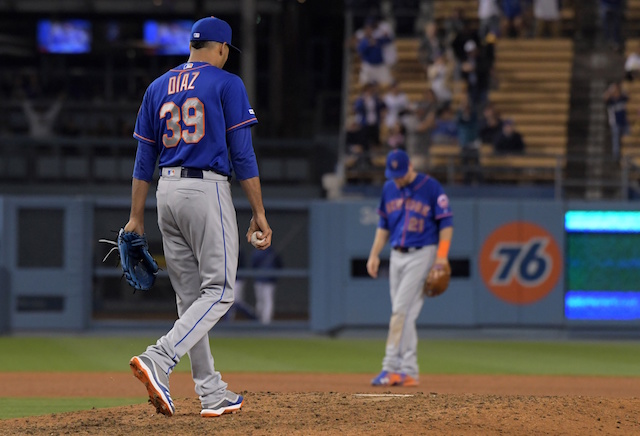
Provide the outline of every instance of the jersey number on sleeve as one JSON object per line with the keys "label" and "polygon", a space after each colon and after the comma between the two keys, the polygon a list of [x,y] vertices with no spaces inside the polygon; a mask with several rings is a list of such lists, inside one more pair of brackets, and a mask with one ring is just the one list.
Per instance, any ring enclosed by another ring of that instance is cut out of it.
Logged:
{"label": "jersey number on sleeve", "polygon": [[[168,131],[171,131],[171,136],[165,133],[162,138],[163,143],[165,147],[170,148],[177,146],[181,139],[186,143],[196,143],[200,141],[205,134],[204,115],[204,105],[197,97],[191,97],[184,102],[181,108],[177,106],[174,102],[168,102],[163,105],[160,110],[160,119],[166,119],[166,126]],[[182,129],[181,120],[187,128]],[[171,114],[168,119],[167,114]]]}

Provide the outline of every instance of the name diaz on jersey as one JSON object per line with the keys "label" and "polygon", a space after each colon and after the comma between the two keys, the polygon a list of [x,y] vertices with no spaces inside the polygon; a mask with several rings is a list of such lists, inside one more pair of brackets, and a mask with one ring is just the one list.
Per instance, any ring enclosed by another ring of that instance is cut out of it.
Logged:
{"label": "name diaz on jersey", "polygon": [[180,92],[188,90],[195,90],[195,82],[200,74],[200,72],[193,71],[195,72],[183,73],[169,78],[167,94],[170,95]]}

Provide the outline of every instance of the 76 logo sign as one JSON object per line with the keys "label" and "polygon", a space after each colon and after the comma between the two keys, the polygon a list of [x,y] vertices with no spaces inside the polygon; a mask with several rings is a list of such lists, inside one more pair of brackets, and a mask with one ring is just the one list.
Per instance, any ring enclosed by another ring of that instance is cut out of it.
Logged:
{"label": "76 logo sign", "polygon": [[528,222],[512,222],[497,229],[487,238],[481,250],[480,263],[480,272],[484,282],[491,292],[501,299],[516,304],[528,304],[544,298],[554,287],[559,277],[562,266],[562,259],[558,246],[553,237],[544,228]]}
{"label": "76 logo sign", "polygon": [[551,256],[545,251],[550,241],[546,238],[534,238],[525,243],[499,243],[495,248],[491,255],[492,259],[498,261],[499,265],[491,279],[491,283],[497,285],[506,285],[511,283],[514,279],[524,286],[534,286],[539,284],[545,280],[549,275],[551,271],[550,265],[552,264]]}

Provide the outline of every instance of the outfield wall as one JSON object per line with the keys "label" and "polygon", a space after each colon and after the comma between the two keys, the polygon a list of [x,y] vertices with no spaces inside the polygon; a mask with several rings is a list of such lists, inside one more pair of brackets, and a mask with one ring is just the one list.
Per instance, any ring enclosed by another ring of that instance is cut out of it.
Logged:
{"label": "outfield wall", "polygon": [[[604,328],[637,328],[640,320],[640,216],[638,204],[625,202],[565,202],[542,200],[453,199],[454,233],[450,254],[453,274],[449,290],[437,298],[427,299],[418,321],[419,326],[482,328],[536,327],[557,328],[573,327]],[[382,253],[383,264],[378,280],[370,279],[366,273],[366,262],[378,220],[375,201],[319,202],[312,205],[311,226],[314,233],[327,236],[314,242],[311,257],[311,329],[328,332],[342,328],[378,326],[387,324],[390,314],[390,301],[388,289],[388,269],[389,245]],[[575,219],[568,225],[569,211]]]}
{"label": "outfield wall", "polygon": [[[455,233],[450,254],[453,272],[450,288],[443,296],[427,300],[418,321],[420,325],[464,328],[509,327],[544,327],[637,328],[640,320],[640,231],[639,204],[630,202],[566,202],[543,200],[479,198],[452,198]],[[119,316],[143,322],[151,307],[170,318],[175,310],[173,294],[165,272],[151,294],[132,294],[115,265],[100,263],[105,250],[96,239],[109,236],[107,229],[117,230],[127,219],[129,199],[72,197],[5,197],[0,198],[0,332],[48,329],[78,331],[97,326],[96,320],[113,305],[119,307]],[[385,327],[389,320],[388,265],[389,246],[384,249],[380,278],[373,280],[366,273],[366,262],[378,221],[376,200],[306,201],[268,201],[267,205],[276,235],[275,247],[285,255],[285,268],[275,274],[279,277],[277,308],[298,321],[297,327],[328,333],[342,328]],[[149,200],[146,221],[152,252],[161,258],[161,241],[155,220],[155,203]],[[248,203],[237,201],[241,235],[248,219]],[[577,212],[574,229],[567,231],[567,212]],[[246,266],[238,274],[250,280],[254,273]],[[609,211],[594,216],[588,211]]]}

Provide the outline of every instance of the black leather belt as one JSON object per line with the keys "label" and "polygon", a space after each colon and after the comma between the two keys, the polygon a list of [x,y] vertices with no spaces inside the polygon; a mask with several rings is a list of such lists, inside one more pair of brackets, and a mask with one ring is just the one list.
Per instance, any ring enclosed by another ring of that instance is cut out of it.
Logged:
{"label": "black leather belt", "polygon": [[422,246],[418,247],[410,247],[394,246],[393,249],[402,253],[407,253],[416,251],[422,249],[420,248],[424,248]]}
{"label": "black leather belt", "polygon": [[[203,179],[203,170],[194,168],[181,167],[181,177],[184,178],[192,178]],[[231,180],[231,176],[224,176],[229,180]],[[213,172],[220,175],[224,175],[212,170],[212,172]]]}
{"label": "black leather belt", "polygon": [[191,168],[187,168],[183,167],[181,170],[181,177],[184,178],[197,178],[202,179],[203,177],[203,171],[200,169]]}

